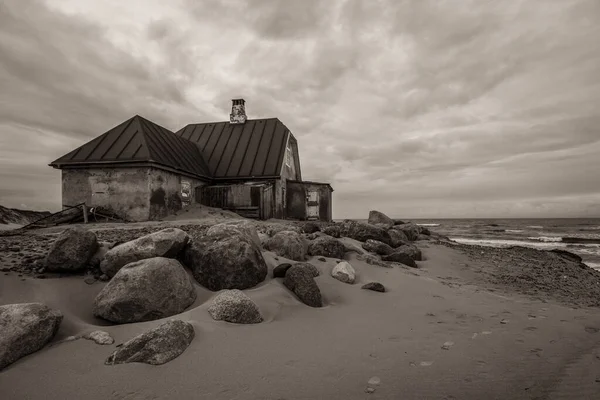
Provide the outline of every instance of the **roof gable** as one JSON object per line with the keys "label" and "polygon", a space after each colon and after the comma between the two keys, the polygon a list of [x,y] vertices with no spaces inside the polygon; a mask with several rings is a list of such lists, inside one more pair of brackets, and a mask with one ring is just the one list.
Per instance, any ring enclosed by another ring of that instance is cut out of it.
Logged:
{"label": "roof gable", "polygon": [[218,179],[223,178],[271,177],[280,175],[285,152],[285,148],[288,136],[292,134],[287,127],[277,118],[247,120],[244,124],[232,124],[228,121],[211,123],[190,124],[175,133],[181,137],[197,144],[205,161],[213,177]]}
{"label": "roof gable", "polygon": [[199,147],[193,143],[182,138],[171,131],[140,116],[138,115],[118,125],[96,138],[54,161],[50,165],[59,168],[71,165],[79,165],[142,162],[152,162],[203,177],[209,177],[210,173],[202,157]]}

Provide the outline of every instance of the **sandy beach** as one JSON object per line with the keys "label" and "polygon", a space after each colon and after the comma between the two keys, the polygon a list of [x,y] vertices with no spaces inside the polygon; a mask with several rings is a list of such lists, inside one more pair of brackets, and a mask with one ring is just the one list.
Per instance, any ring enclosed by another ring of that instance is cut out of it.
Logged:
{"label": "sandy beach", "polygon": [[[276,399],[587,399],[600,398],[600,324],[599,308],[576,306],[577,299],[558,298],[543,290],[534,296],[521,293],[521,289],[479,278],[487,275],[473,272],[490,264],[484,256],[479,263],[473,248],[418,241],[426,261],[418,262],[419,269],[381,267],[365,263],[355,252],[345,254],[358,273],[357,281],[351,285],[339,282],[329,274],[337,259],[312,257],[309,261],[322,272],[316,279],[323,295],[325,307],[316,310],[301,303],[270,273],[276,265],[288,261],[267,251],[263,252],[270,271],[265,282],[244,292],[258,305],[266,321],[252,325],[238,325],[212,319],[206,309],[216,294],[194,283],[198,295],[194,305],[175,317],[194,324],[196,338],[183,354],[165,365],[155,366],[137,363],[109,366],[103,362],[117,346],[165,320],[117,325],[93,317],[91,304],[105,282],[86,283],[83,276],[45,276],[43,280],[8,270],[15,258],[22,257],[24,252],[4,252],[2,259],[3,274],[0,280],[0,304],[41,301],[65,314],[59,332],[47,347],[10,365],[0,373],[0,391],[2,399]],[[115,339],[114,345],[100,346],[87,339],[65,340],[98,329],[109,332]],[[361,289],[362,284],[373,281],[383,282],[388,292],[380,293]],[[98,236],[103,232],[127,232],[114,224],[109,228],[96,226]],[[59,227],[34,233],[52,237]]]}

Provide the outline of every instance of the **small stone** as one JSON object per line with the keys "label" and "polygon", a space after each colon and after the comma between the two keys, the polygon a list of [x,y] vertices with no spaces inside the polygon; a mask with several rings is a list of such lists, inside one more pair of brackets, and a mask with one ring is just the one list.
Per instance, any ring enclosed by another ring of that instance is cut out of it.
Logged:
{"label": "small stone", "polygon": [[504,319],[499,322],[502,324],[508,324],[509,320],[505,319]]}
{"label": "small stone", "polygon": [[433,361],[422,361],[420,364],[420,366],[427,367],[432,365],[433,363]]}
{"label": "small stone", "polygon": [[366,393],[371,394],[375,392],[375,388],[369,387],[368,386],[365,390]]}
{"label": "small stone", "polygon": [[105,274],[101,274],[103,275],[100,275],[99,279],[100,281],[105,282],[109,280],[110,280],[109,276]]}
{"label": "small stone", "polygon": [[274,268],[273,271],[273,278],[284,278],[288,269],[293,265],[289,263],[282,263]]}
{"label": "small stone", "polygon": [[372,290],[373,291],[382,292],[382,293],[386,291],[384,286],[381,283],[377,282],[371,282],[362,286],[362,289]]}
{"label": "small stone", "polygon": [[103,345],[110,345],[114,343],[114,339],[110,336],[110,334],[104,331],[97,330],[87,334],[83,336],[84,339],[93,340],[96,344]]}
{"label": "small stone", "polygon": [[322,262],[326,262],[327,260],[323,257],[319,257],[318,260]]}
{"label": "small stone", "polygon": [[370,378],[368,382],[369,385],[374,386],[379,385],[381,382],[380,378],[376,376],[375,376],[371,378]]}
{"label": "small stone", "polygon": [[448,341],[444,343],[441,347],[441,348],[445,350],[449,350],[454,344],[454,342]]}
{"label": "small stone", "polygon": [[90,285],[96,282],[96,280],[93,276],[89,276],[85,278],[84,281],[86,284]]}

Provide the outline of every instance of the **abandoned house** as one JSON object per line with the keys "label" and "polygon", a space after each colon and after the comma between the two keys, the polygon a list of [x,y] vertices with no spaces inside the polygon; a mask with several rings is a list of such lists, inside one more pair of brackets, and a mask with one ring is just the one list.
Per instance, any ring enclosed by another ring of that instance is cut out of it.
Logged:
{"label": "abandoned house", "polygon": [[129,221],[157,220],[174,213],[194,202],[208,206],[231,210],[245,217],[261,219],[332,220],[332,188],[329,184],[302,180],[297,140],[290,131],[278,118],[258,119],[247,119],[244,99],[234,99],[229,121],[222,122],[191,124],[175,133],[137,115],[56,160],[49,165],[62,171],[62,198],[63,208],[82,203],[107,210]]}

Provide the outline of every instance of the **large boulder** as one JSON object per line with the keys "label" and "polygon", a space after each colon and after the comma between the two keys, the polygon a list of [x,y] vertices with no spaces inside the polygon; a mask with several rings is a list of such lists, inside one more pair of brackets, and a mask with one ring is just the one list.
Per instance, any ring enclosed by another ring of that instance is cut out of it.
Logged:
{"label": "large boulder", "polygon": [[345,261],[339,263],[332,269],[331,276],[340,281],[345,283],[354,284],[356,277],[356,273],[352,265]]}
{"label": "large boulder", "polygon": [[278,233],[284,231],[292,231],[298,233],[302,233],[302,228],[297,225],[287,223],[273,223],[261,226],[261,230],[265,233],[270,237],[272,237]]}
{"label": "large boulder", "polygon": [[136,362],[154,365],[159,365],[164,364],[174,359],[183,353],[191,343],[195,336],[194,326],[188,322],[173,319],[165,322],[157,327],[143,333],[126,342],[108,357],[104,364],[111,365]]}
{"label": "large boulder", "polygon": [[[405,254],[407,255],[412,259],[416,261],[422,261],[422,253],[420,249],[413,245],[408,244],[410,245],[404,245],[396,249],[395,250],[393,254]],[[392,256],[391,254],[390,257]]]}
{"label": "large boulder", "polygon": [[255,286],[264,281],[268,272],[267,265],[259,248],[249,236],[244,234],[234,234],[223,236],[219,233],[205,236],[187,246],[183,253],[183,263],[192,270],[194,277],[198,283],[212,291],[217,291],[225,289],[247,289]]}
{"label": "large boulder", "polygon": [[372,225],[350,220],[346,220],[340,224],[341,236],[348,237],[363,242],[365,242],[370,239],[377,240],[387,244],[391,244],[391,237],[385,229]]}
{"label": "large boulder", "polygon": [[155,320],[175,315],[182,312],[196,300],[196,291],[188,274],[178,260],[161,257],[155,257],[130,263],[121,268],[99,293],[94,302],[94,315],[116,323],[128,323]]}
{"label": "large boulder", "polygon": [[417,268],[418,267],[416,263],[408,251],[400,250],[388,255],[382,257],[382,261],[395,262],[400,263],[413,268]]}
{"label": "large boulder", "polygon": [[325,234],[335,238],[340,238],[341,234],[341,230],[340,226],[336,225],[331,225],[322,229],[322,232]]}
{"label": "large boulder", "polygon": [[370,252],[375,253],[379,255],[385,255],[390,254],[395,251],[391,246],[382,242],[373,239],[369,239],[361,246],[366,250]]}
{"label": "large boulder", "polygon": [[312,256],[321,256],[335,258],[343,258],[346,251],[345,246],[341,242],[334,238],[330,236],[322,236],[310,242],[308,246],[308,254]]}
{"label": "large boulder", "polygon": [[370,224],[380,226],[386,228],[388,228],[394,226],[394,220],[393,220],[383,213],[375,210],[371,210],[369,213],[368,222]]}
{"label": "large boulder", "polygon": [[291,291],[305,304],[311,307],[322,307],[322,298],[320,290],[314,279],[313,274],[308,268],[296,265],[288,269],[283,284]]}
{"label": "large boulder", "polygon": [[389,229],[388,232],[389,235],[391,240],[391,244],[390,242],[391,247],[396,248],[409,243],[409,239],[403,231],[394,229]]}
{"label": "large boulder", "polygon": [[397,225],[393,226],[392,229],[402,231],[407,237],[409,241],[416,241],[421,231],[419,226],[413,223],[404,223],[406,224]]}
{"label": "large boulder", "polygon": [[320,275],[320,272],[318,268],[314,265],[308,262],[299,262],[292,265],[297,268],[301,268],[305,269],[309,271],[313,277],[316,277]]}
{"label": "large boulder", "polygon": [[304,233],[310,234],[321,231],[320,226],[317,222],[309,221],[302,224],[302,229],[303,233]]}
{"label": "large boulder", "polygon": [[306,258],[308,245],[303,236],[296,232],[292,231],[280,231],[264,243],[264,247],[265,249],[273,252],[279,256],[296,261],[304,261]]}
{"label": "large boulder", "polygon": [[261,246],[261,241],[259,237],[258,233],[253,223],[249,221],[245,220],[235,220],[233,221],[229,221],[211,226],[206,233],[207,235],[216,237],[217,236],[226,237],[235,234],[240,234],[245,235],[251,238],[254,243],[259,247]]}
{"label": "large boulder", "polygon": [[245,293],[237,289],[221,291],[214,299],[212,303],[207,309],[212,318],[216,320],[222,320],[233,323],[244,324],[248,324],[261,323],[263,319],[257,306]]}
{"label": "large boulder", "polygon": [[85,269],[98,247],[97,237],[93,232],[79,228],[67,228],[57,237],[45,259],[45,267],[47,271],[55,272],[59,271],[72,272],[79,271]]}
{"label": "large boulder", "polygon": [[176,228],[167,228],[162,230],[146,235],[134,240],[117,245],[108,251],[100,265],[102,272],[110,277],[114,276],[124,265],[137,261],[150,258],[157,257],[176,258],[189,241],[189,237],[187,233],[180,229]]}
{"label": "large boulder", "polygon": [[13,363],[23,357],[39,350],[45,346],[56,334],[62,321],[63,317],[60,311],[52,309],[41,303],[19,303],[0,306],[0,370]]}

